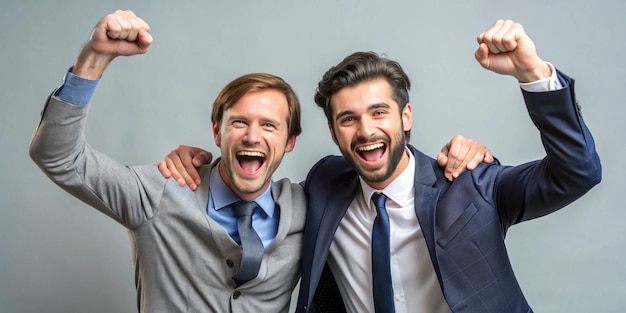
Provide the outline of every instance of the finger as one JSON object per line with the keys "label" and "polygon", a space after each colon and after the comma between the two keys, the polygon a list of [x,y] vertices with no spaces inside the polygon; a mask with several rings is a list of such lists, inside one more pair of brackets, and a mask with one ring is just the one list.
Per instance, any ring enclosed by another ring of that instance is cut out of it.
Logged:
{"label": "finger", "polygon": [[500,52],[510,52],[516,49],[517,47],[520,35],[520,30],[523,31],[522,25],[509,20],[503,24],[507,27],[503,27],[498,35],[499,36],[498,49],[500,49]]}
{"label": "finger", "polygon": [[488,163],[492,163],[496,160],[495,159],[489,150],[488,150],[484,157],[483,162]]}
{"label": "finger", "polygon": [[491,39],[492,45],[496,50],[490,51],[495,54],[499,53],[511,51],[506,47],[507,43],[510,43],[513,34],[512,31],[513,22],[510,20],[506,20],[499,24],[499,27],[495,30]]}
{"label": "finger", "polygon": [[197,169],[203,165],[211,163],[212,159],[212,155],[211,153],[201,149],[196,149],[199,150],[198,154],[194,155],[192,159],[192,166],[187,166],[186,168],[190,176],[198,186],[201,182],[201,179]]}
{"label": "finger", "polygon": [[456,135],[451,142],[450,151],[448,155],[449,160],[447,167],[449,167],[449,171],[452,175],[454,177],[458,176],[458,170],[460,166],[464,168],[467,161],[465,160],[469,149],[468,145],[466,143],[467,140],[464,136]]}
{"label": "finger", "polygon": [[[197,187],[195,179],[190,176],[189,171],[189,167],[192,162],[191,155],[183,153],[182,155],[178,153],[178,150],[174,150],[166,157],[172,161],[172,165],[176,168],[170,170],[177,172],[183,180],[185,184],[189,186],[194,191]],[[195,172],[195,167],[191,166],[194,170]]]}
{"label": "finger", "polygon": [[167,179],[169,179],[172,175],[170,171],[168,170],[166,162],[163,160],[162,160],[157,163],[154,164],[157,165],[157,166],[162,175]]}
{"label": "finger", "polygon": [[192,155],[183,153],[177,155],[180,161],[176,163],[177,169],[180,173],[184,176],[187,183],[194,191],[200,183],[200,177],[198,172],[194,163],[194,159]]}
{"label": "finger", "polygon": [[130,18],[128,19],[127,19],[129,26],[129,30],[125,40],[132,42],[137,41],[138,37],[140,31],[143,31],[140,24],[137,19],[138,18]]}
{"label": "finger", "polygon": [[497,53],[497,49],[493,43],[493,36],[496,34],[500,27],[503,22],[502,20],[497,20],[496,23],[479,35],[477,39],[479,44],[485,44],[490,52],[495,53]]}
{"label": "finger", "polygon": [[105,27],[107,30],[107,36],[112,39],[123,40],[130,42],[136,41],[140,32],[145,31],[149,31],[149,27],[143,20],[138,17],[131,11],[126,11],[119,10],[107,16],[107,24]]}
{"label": "finger", "polygon": [[[100,28],[104,29],[107,37],[111,39],[117,39],[122,30],[122,27],[117,17],[118,12],[116,11],[115,13],[106,15],[102,20],[100,24],[96,29]],[[94,34],[98,34],[95,31]]]}
{"label": "finger", "polygon": [[465,169],[467,166],[469,158],[468,157],[464,157],[457,161],[456,166],[451,169],[451,174],[452,178],[456,179]]}
{"label": "finger", "polygon": [[468,170],[472,170],[476,168],[481,162],[490,163],[494,161],[492,156],[488,148],[479,142],[474,140],[468,141],[468,142],[472,147],[468,155],[473,156],[468,162],[466,167]]}
{"label": "finger", "polygon": [[447,179],[450,174],[445,171],[446,167],[448,163],[448,158],[447,156],[449,152],[449,143],[445,145],[444,145],[441,150],[437,156],[437,161],[440,167],[444,168],[444,175]]}
{"label": "finger", "polygon": [[130,24],[128,20],[122,16],[124,14],[116,12],[116,13],[110,15],[110,17],[106,23],[105,27],[107,31],[106,33],[109,38],[114,39],[121,40],[125,40],[131,28]]}
{"label": "finger", "polygon": [[447,163],[445,167],[444,174],[447,179],[451,181],[455,179],[454,172],[455,174],[455,169],[459,166],[460,160],[459,156],[463,154],[462,147],[464,138],[459,135],[455,135],[448,144],[447,155]]}
{"label": "finger", "polygon": [[474,152],[469,154],[473,157],[468,161],[466,167],[468,170],[472,170],[476,168],[484,159],[486,154],[489,151],[485,148],[481,149],[479,149]]}
{"label": "finger", "polygon": [[165,162],[166,164],[167,169],[169,170],[171,174],[171,178],[173,178],[179,185],[179,186],[183,187],[187,184],[186,183],[184,179],[180,173],[177,170],[173,160],[167,157],[161,162]]}
{"label": "finger", "polygon": [[116,15],[122,27],[122,31],[119,38],[127,41],[132,42],[136,40],[138,31],[141,29],[139,24],[137,21],[138,18],[133,11],[129,10],[125,10],[120,12]]}
{"label": "finger", "polygon": [[515,26],[516,23],[510,20],[498,20],[496,23],[479,36],[479,43],[485,43],[489,49],[489,52],[495,54],[511,51],[507,46],[515,36],[512,30]]}

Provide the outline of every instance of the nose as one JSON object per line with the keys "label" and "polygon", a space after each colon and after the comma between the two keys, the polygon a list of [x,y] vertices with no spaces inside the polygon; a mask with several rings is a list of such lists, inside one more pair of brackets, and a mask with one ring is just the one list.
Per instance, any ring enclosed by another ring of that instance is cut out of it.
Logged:
{"label": "nose", "polygon": [[251,124],[247,127],[245,135],[243,139],[245,143],[250,144],[256,144],[260,142],[261,134],[261,127],[255,124]]}
{"label": "nose", "polygon": [[374,124],[372,120],[368,118],[361,118],[359,121],[358,127],[358,131],[357,132],[359,136],[367,138],[371,137],[375,132],[375,128]]}

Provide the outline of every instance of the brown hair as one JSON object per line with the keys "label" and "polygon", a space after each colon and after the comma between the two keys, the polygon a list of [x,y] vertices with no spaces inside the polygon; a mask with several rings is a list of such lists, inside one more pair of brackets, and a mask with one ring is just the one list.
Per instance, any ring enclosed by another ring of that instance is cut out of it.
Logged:
{"label": "brown hair", "polygon": [[[319,107],[323,109],[328,121],[329,125],[333,126],[332,119],[333,113],[331,103],[331,97],[344,87],[353,87],[363,82],[373,80],[379,78],[385,78],[391,87],[393,100],[397,102],[401,115],[404,108],[409,101],[410,80],[398,62],[380,56],[374,52],[357,52],[348,56],[341,62],[335,66],[331,67],[323,76],[321,80],[318,84],[314,100]],[[410,130],[405,132],[405,137],[408,142],[410,135]]]}
{"label": "brown hair", "polygon": [[291,86],[280,77],[266,73],[251,73],[239,77],[232,81],[223,88],[214,101],[212,112],[212,121],[216,121],[219,124],[222,120],[224,112],[236,103],[247,93],[269,89],[274,89],[283,93],[287,99],[289,114],[287,121],[289,131],[287,136],[298,136],[302,132],[301,125],[301,110],[298,98]]}

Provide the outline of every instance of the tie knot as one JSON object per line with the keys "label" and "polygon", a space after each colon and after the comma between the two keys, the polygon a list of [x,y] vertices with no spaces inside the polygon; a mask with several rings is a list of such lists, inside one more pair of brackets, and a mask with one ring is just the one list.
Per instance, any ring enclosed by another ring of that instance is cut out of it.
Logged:
{"label": "tie knot", "polygon": [[237,201],[239,202],[235,202],[232,206],[237,217],[247,216],[251,216],[258,206],[255,201]]}
{"label": "tie knot", "polygon": [[387,199],[386,195],[385,195],[382,193],[377,192],[372,195],[372,199],[377,209],[385,209],[386,207],[385,203]]}

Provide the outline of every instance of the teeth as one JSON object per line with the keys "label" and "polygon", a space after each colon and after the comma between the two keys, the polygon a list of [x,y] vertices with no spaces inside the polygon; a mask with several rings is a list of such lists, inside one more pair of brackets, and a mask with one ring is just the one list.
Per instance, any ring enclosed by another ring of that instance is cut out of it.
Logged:
{"label": "teeth", "polygon": [[377,144],[373,144],[361,147],[358,148],[359,151],[371,151],[375,149],[381,148],[385,145],[382,143],[375,143]]}
{"label": "teeth", "polygon": [[245,151],[241,151],[236,154],[239,156],[256,157],[258,157],[263,158],[264,156],[261,152]]}

